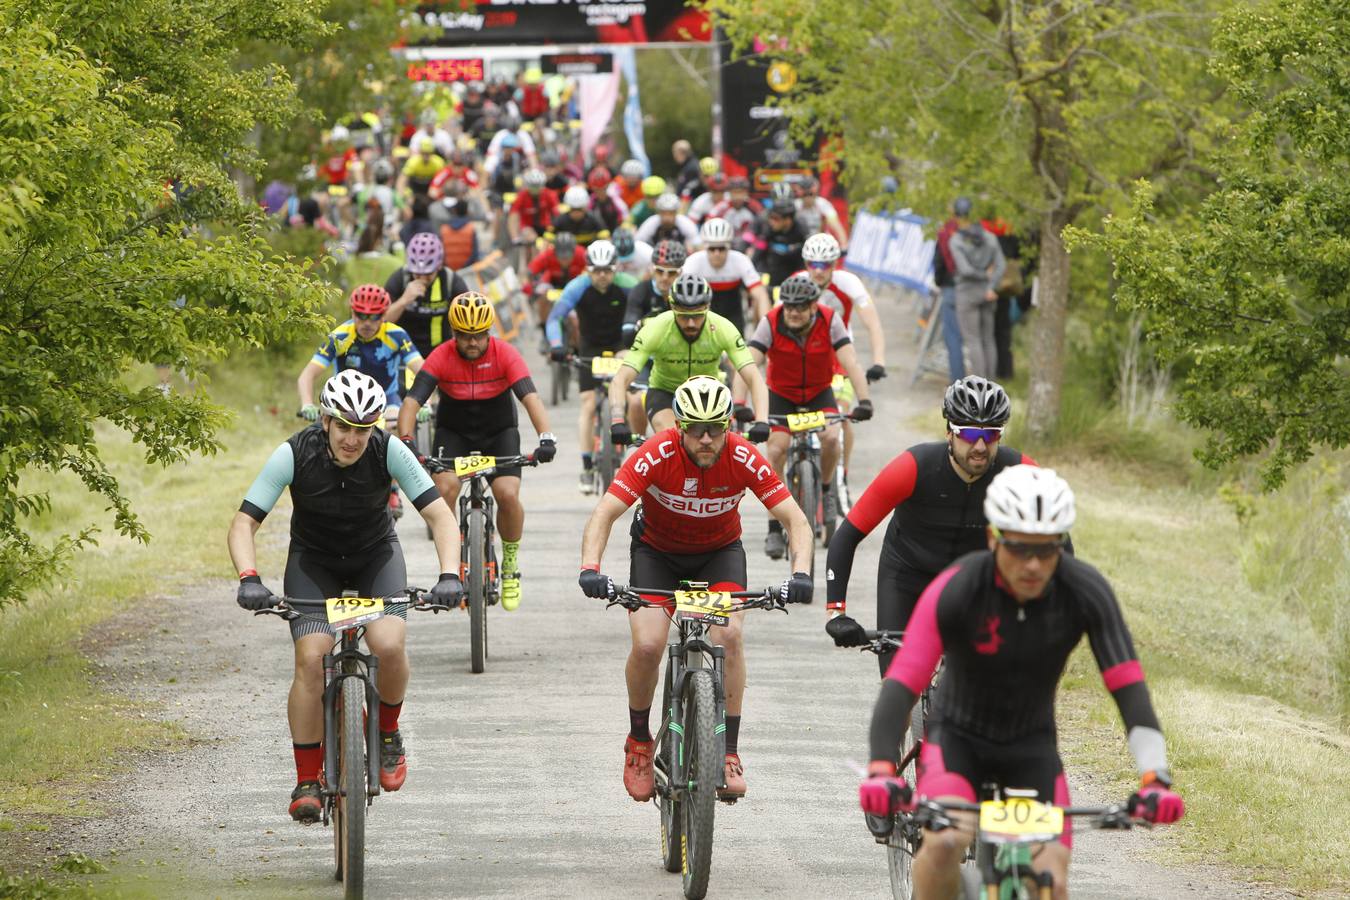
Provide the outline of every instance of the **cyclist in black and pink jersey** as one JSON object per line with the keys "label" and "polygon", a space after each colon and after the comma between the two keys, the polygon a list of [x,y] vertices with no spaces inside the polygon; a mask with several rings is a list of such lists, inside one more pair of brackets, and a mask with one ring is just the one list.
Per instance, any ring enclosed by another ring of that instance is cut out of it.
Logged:
{"label": "cyclist in black and pink jersey", "polygon": [[[615,522],[637,501],[642,501],[631,528],[629,584],[649,589],[675,590],[683,579],[707,582],[711,590],[744,590],[747,580],[739,506],[744,491],[748,488],[788,531],[794,572],[780,590],[787,602],[809,602],[812,593],[810,525],[801,510],[755,446],[729,430],[732,410],[731,392],[719,379],[701,374],[686,381],[675,390],[673,404],[677,427],[660,432],[643,443],[621,468],[589,520],[584,533],[579,583],[586,596],[606,599],[614,595],[614,582],[600,572],[601,559]],[[624,785],[634,800],[647,801],[654,791],[649,713],[664,656],[670,618],[665,608],[642,608],[629,615],[633,643],[626,668],[631,730],[625,742]],[[740,797],[747,789],[737,748],[746,675],[742,638],[742,613],[733,613],[729,625],[710,629],[712,640],[725,648],[726,732],[725,797]]]}
{"label": "cyclist in black and pink jersey", "polygon": [[[523,405],[540,439],[534,457],[541,463],[551,462],[556,453],[556,439],[550,431],[547,412],[518,349],[490,335],[496,312],[490,300],[482,294],[467,291],[452,300],[448,315],[454,338],[436,348],[424,363],[399,411],[398,434],[412,450],[417,411],[439,390],[436,425],[432,446],[440,456],[464,456],[474,453],[495,456],[516,456],[521,450],[515,401]],[[521,467],[498,467],[489,479],[497,507],[497,530],[502,539],[500,604],[507,612],[515,609],[521,599],[518,551],[524,524],[524,510],[519,497]],[[461,485],[452,473],[441,473],[432,477],[448,504],[456,501]]]}
{"label": "cyclist in black and pink jersey", "polygon": [[753,313],[752,323],[756,324],[768,313],[770,306],[769,296],[754,265],[746,255],[731,248],[733,234],[731,226],[724,219],[713,218],[706,221],[701,228],[700,237],[703,249],[690,254],[683,268],[683,272],[699,275],[708,282],[713,292],[712,310],[734,324],[740,333],[744,336],[746,323],[744,296],[748,295]]}
{"label": "cyclist in black and pink jersey", "polygon": [[[1000,442],[1012,408],[1004,388],[979,376],[969,376],[949,386],[942,407],[948,430],[947,440],[913,445],[889,463],[876,477],[848,513],[830,543],[827,558],[827,631],[839,646],[859,646],[865,643],[862,626],[846,614],[846,597],[856,545],[894,511],[883,542],[877,578],[877,628],[902,631],[921,592],[937,574],[959,556],[983,546],[986,522],[981,506],[991,478],[1008,466],[1035,461]],[[881,656],[881,671],[885,673],[891,654]]]}
{"label": "cyclist in black and pink jersey", "polygon": [[[860,804],[868,815],[885,817],[912,806],[914,794],[925,799],[976,802],[978,788],[986,782],[1037,791],[1040,802],[1069,805],[1069,794],[1057,748],[1054,703],[1057,686],[1069,656],[1086,633],[1105,686],[1116,702],[1142,783],[1131,810],[1154,822],[1169,823],[1181,819],[1185,803],[1172,790],[1165,743],[1121,609],[1107,581],[1094,567],[1063,552],[1076,512],[1070,487],[1051,470],[1017,464],[994,476],[983,501],[987,548],[961,556],[923,591],[900,650],[888,670],[871,720],[869,776],[859,789]],[[915,897],[958,897],[960,885],[959,867],[974,836],[973,813],[951,813],[963,827],[925,832],[911,867]],[[934,694],[918,763],[918,780],[914,792],[896,774],[896,753],[916,701],[929,685],[940,658],[946,667]],[[1071,831],[1066,830],[1058,842],[1041,845],[1033,854],[1032,868],[1053,874],[1055,898],[1066,898]]]}

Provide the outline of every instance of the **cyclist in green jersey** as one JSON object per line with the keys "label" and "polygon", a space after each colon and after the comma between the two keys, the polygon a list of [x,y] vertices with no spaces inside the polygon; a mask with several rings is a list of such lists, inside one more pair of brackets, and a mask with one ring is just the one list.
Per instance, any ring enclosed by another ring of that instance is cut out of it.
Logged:
{"label": "cyclist in green jersey", "polygon": [[676,388],[695,375],[721,376],[721,366],[724,355],[746,384],[753,406],[754,420],[746,436],[753,442],[763,442],[769,437],[767,388],[741,333],[729,320],[709,310],[714,293],[706,280],[698,275],[683,274],[673,283],[668,300],[671,309],[648,320],[639,331],[610,387],[610,399],[614,417],[611,428],[613,442],[626,446],[633,433],[624,418],[626,391],[649,361],[653,363],[644,407],[654,433],[675,427],[672,405]]}

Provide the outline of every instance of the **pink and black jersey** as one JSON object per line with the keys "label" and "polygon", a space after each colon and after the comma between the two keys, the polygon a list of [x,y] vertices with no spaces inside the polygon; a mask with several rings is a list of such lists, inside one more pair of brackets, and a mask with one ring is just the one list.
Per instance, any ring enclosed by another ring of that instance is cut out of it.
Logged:
{"label": "pink and black jersey", "polygon": [[633,536],[658,550],[682,554],[705,553],[725,546],[740,538],[742,530],[738,508],[744,491],[748,489],[770,510],[789,496],[784,485],[755,446],[738,435],[729,433],[724,450],[711,467],[702,469],[684,451],[679,429],[671,428],[647,439],[622,466],[607,491],[628,506],[641,499],[643,503],[633,527]]}

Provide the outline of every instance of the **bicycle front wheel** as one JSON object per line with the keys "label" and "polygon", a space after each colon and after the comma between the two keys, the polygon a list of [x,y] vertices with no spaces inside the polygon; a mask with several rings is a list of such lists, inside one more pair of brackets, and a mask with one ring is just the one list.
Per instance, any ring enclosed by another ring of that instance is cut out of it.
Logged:
{"label": "bicycle front wheel", "polygon": [[610,439],[608,431],[610,416],[610,407],[607,394],[600,389],[601,399],[597,404],[596,421],[597,446],[595,459],[596,475],[598,480],[597,493],[602,494],[607,491],[617,468],[619,451]]}
{"label": "bicycle front wheel", "polygon": [[476,674],[484,672],[487,658],[486,549],[486,525],[485,514],[480,508],[469,511],[468,534],[469,582],[468,587],[471,636],[471,671]]}
{"label": "bicycle front wheel", "polygon": [[814,575],[815,550],[820,508],[820,487],[817,469],[811,459],[805,458],[795,462],[792,474],[792,482],[795,488],[793,494],[811,526],[811,537],[809,574]]}
{"label": "bicycle front wheel", "polygon": [[334,835],[337,866],[336,877],[344,882],[344,897],[348,900],[360,900],[363,896],[364,868],[365,818],[367,806],[366,776],[367,772],[365,723],[364,716],[365,683],[357,676],[342,679],[340,697],[338,793],[333,812]]}
{"label": "bicycle front wheel", "polygon": [[692,672],[687,680],[683,712],[684,742],[688,787],[682,807],[682,875],[684,896],[690,900],[701,900],[707,893],[712,852],[716,791],[723,774],[724,760],[717,755],[713,677],[708,669]]}

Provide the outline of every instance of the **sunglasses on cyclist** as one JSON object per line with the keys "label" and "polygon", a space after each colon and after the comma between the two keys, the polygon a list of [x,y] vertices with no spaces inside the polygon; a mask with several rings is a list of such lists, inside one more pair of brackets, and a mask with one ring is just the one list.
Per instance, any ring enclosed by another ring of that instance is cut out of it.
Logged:
{"label": "sunglasses on cyclist", "polygon": [[981,440],[988,444],[996,443],[1002,438],[1003,427],[988,427],[962,426],[948,422],[950,433],[957,435],[961,440],[973,444]]}
{"label": "sunglasses on cyclist", "polygon": [[1042,542],[1034,542],[1014,541],[999,537],[996,542],[1014,556],[1022,560],[1029,560],[1033,558],[1041,560],[1048,560],[1058,555],[1064,547],[1064,539],[1048,543]]}
{"label": "sunglasses on cyclist", "polygon": [[806,268],[811,270],[822,271],[828,269],[833,265],[829,262],[810,261],[806,263]]}
{"label": "sunglasses on cyclist", "polygon": [[384,313],[354,313],[354,319],[361,321],[378,321],[384,318]]}
{"label": "sunglasses on cyclist", "polygon": [[683,432],[697,439],[701,438],[706,435],[715,439],[722,436],[727,430],[729,424],[725,422],[701,423],[681,422],[680,427]]}
{"label": "sunglasses on cyclist", "polygon": [[722,252],[727,252],[730,248],[726,245],[711,245],[706,248],[709,253]]}
{"label": "sunglasses on cyclist", "polygon": [[589,268],[592,274],[607,274],[612,275],[615,271],[614,267],[604,266],[594,266]]}
{"label": "sunglasses on cyclist", "polygon": [[679,268],[666,268],[657,266],[653,268],[654,274],[666,277],[677,277],[681,271]]}

